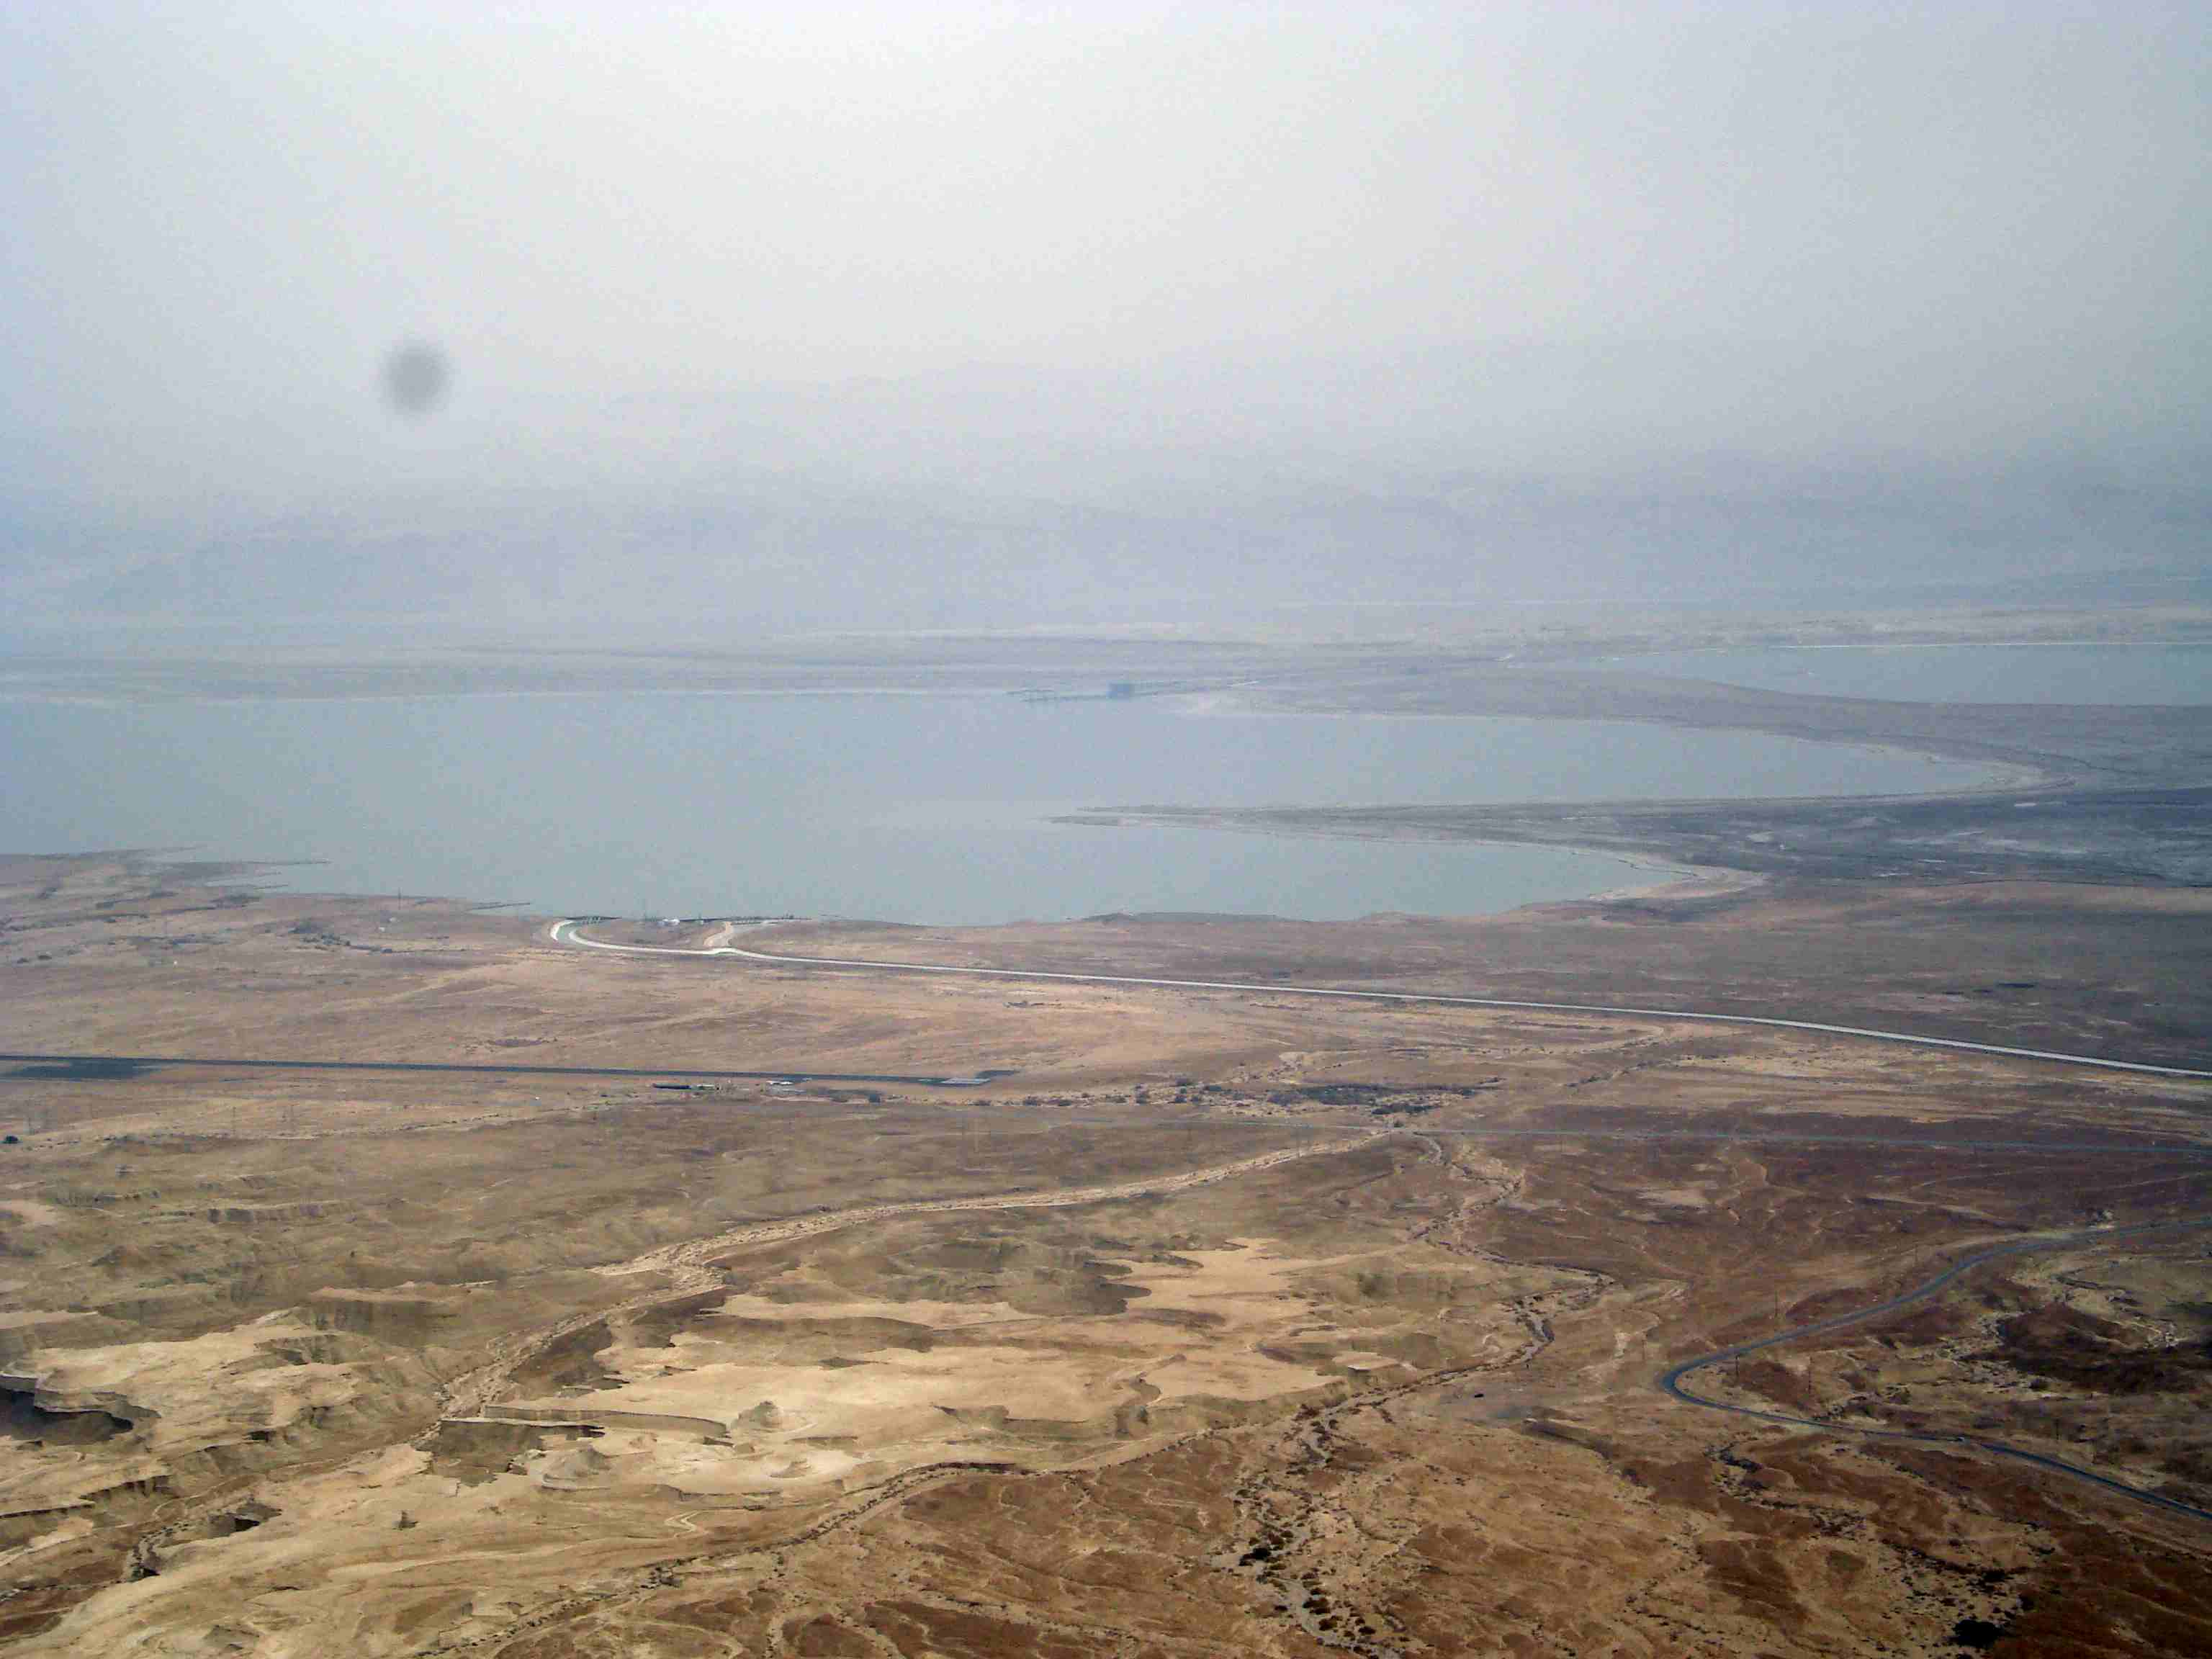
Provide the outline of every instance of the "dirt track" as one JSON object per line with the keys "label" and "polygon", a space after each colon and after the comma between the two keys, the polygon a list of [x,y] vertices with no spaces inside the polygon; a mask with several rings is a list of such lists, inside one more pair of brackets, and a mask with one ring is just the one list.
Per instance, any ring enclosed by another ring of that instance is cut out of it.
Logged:
{"label": "dirt track", "polygon": [[1072,1207],[1195,1188],[1306,1158],[1330,1156],[1392,1134],[1393,1131],[1379,1130],[1303,1146],[1172,1176],[1104,1186],[868,1206],[747,1224],[702,1238],[665,1246],[598,1271],[611,1277],[662,1273],[674,1276],[671,1286],[614,1305],[577,1315],[509,1344],[495,1360],[448,1383],[443,1416],[460,1419],[479,1415],[504,1385],[513,1370],[550,1343],[616,1314],[633,1313],[695,1295],[715,1283],[712,1267],[716,1259],[750,1246],[789,1242],[906,1216]]}

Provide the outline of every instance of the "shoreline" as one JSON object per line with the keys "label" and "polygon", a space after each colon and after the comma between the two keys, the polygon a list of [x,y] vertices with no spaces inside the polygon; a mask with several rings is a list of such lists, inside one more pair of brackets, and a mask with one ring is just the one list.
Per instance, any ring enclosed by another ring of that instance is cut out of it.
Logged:
{"label": "shoreline", "polygon": [[[536,898],[487,899],[459,893],[295,884],[279,878],[279,872],[307,872],[330,866],[319,858],[265,859],[212,857],[201,848],[135,847],[77,849],[0,850],[0,858],[93,862],[109,860],[143,869],[159,878],[227,890],[346,902],[437,903],[483,913],[509,912],[539,921],[586,915],[623,915],[628,912],[605,907],[546,905]],[[1231,922],[1281,921],[1325,926],[1355,924],[1378,915],[1407,915],[1435,921],[1494,920],[1530,909],[1659,896],[1676,888],[1745,889],[1764,884],[1764,878],[1747,874],[1731,882],[1731,872],[1665,862],[1601,847],[1553,845],[1544,850],[1581,854],[1651,875],[1651,880],[1607,887],[1596,891],[1532,898],[1493,908],[1410,911],[1384,908],[1345,915],[1307,915],[1270,910],[1191,910],[1164,903],[1123,912],[1212,917]],[[965,930],[1076,925],[1103,912],[1080,911],[1056,916],[1025,915],[981,921],[936,918],[912,921],[859,914],[786,915],[790,921],[829,921],[860,925]],[[1241,836],[1288,836],[1292,833],[1257,827],[1177,825]],[[1383,841],[1389,837],[1320,835],[1298,838],[1355,842]],[[747,913],[709,905],[697,919],[717,920]],[[1437,842],[1472,848],[1484,844],[1508,849],[1541,843]],[[1073,827],[1117,827],[1094,820],[1055,819]]]}

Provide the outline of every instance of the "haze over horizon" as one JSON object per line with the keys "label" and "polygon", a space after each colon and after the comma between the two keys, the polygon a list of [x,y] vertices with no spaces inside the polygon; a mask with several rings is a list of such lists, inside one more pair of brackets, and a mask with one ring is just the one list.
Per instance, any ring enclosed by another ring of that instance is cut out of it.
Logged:
{"label": "haze over horizon", "polygon": [[[0,595],[21,624],[64,634],[115,617],[340,623],[426,617],[447,629],[948,627],[1227,618],[1254,605],[1844,594],[1927,588],[2052,592],[2113,573],[2203,586],[2212,473],[2212,13],[2188,5],[1852,9],[1747,3],[1705,8],[843,8],[796,15],[658,7],[231,9],[218,18],[125,5],[0,9],[1,207],[11,225],[0,269]],[[407,415],[380,395],[389,354],[420,340],[444,353],[451,382]]]}

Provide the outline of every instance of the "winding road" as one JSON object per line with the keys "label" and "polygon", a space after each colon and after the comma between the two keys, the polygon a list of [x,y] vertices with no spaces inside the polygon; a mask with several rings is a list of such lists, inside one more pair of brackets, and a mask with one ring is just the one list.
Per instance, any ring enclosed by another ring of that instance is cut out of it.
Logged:
{"label": "winding road", "polygon": [[[748,950],[726,943],[738,926],[728,925],[697,947],[619,945],[583,937],[574,918],[553,922],[548,938],[557,944],[625,955],[731,957],[786,966],[1284,995],[1669,1019],[1792,1030],[2161,1077],[2212,1079],[2212,1070],[2165,1066],[1819,1022],[1698,1011],[1350,988],[811,957]],[[1681,1360],[1656,1379],[1659,1389],[1684,1403],[1783,1426],[1869,1438],[1964,1447],[2069,1477],[2144,1505],[2210,1522],[2212,1510],[2129,1484],[2080,1466],[2008,1443],[1963,1434],[1832,1423],[1736,1404],[1698,1393],[1684,1384],[1694,1374],[1747,1354],[1875,1319],[1933,1296],[1975,1267],[1996,1258],[2212,1225],[2212,1216],[2185,1220],[2045,1235],[1989,1247],[1961,1259],[1926,1281],[1876,1304]]]}
{"label": "winding road", "polygon": [[1693,1374],[1766,1349],[1874,1320],[1931,1297],[1978,1267],[1992,1260],[2089,1244],[2101,1244],[2154,1233],[2183,1231],[2212,1226],[2212,1216],[2180,1220],[2047,1234],[1989,1247],[1962,1258],[1921,1284],[1866,1308],[1804,1324],[1759,1339],[1704,1353],[1675,1364],[1656,1379],[1661,1390],[1683,1402],[1778,1425],[1882,1440],[1969,1447],[1988,1454],[2072,1477],[2142,1504],[2204,1521],[2212,1521],[2212,1510],[2118,1480],[2082,1467],[2006,1443],[1965,1434],[1838,1423],[1740,1405],[1698,1393],[1683,1384]]}
{"label": "winding road", "polygon": [[2068,1053],[2002,1046],[1898,1031],[1769,1017],[1698,1011],[1275,983],[1243,982],[802,956],[749,950],[722,942],[733,929],[726,928],[706,945],[693,947],[622,945],[592,939],[577,932],[579,921],[566,918],[552,923],[548,936],[554,943],[626,955],[732,957],[785,966],[1205,991],[1222,991],[1373,1001],[1653,1018],[1802,1031],[1926,1048],[2172,1078],[2212,1079],[2212,1069],[2180,1067]]}

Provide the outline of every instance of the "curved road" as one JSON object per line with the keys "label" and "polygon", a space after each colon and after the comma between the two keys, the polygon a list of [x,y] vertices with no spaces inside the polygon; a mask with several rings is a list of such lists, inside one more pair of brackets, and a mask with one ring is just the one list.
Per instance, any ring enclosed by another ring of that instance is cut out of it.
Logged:
{"label": "curved road", "polygon": [[2212,1226],[2212,1216],[2188,1219],[2050,1234],[1986,1248],[1962,1258],[1926,1281],[1874,1305],[1685,1359],[1662,1373],[1656,1382],[1663,1392],[1683,1402],[1779,1425],[1877,1439],[1966,1447],[2069,1476],[2142,1504],[2205,1521],[2212,1521],[2212,1510],[2124,1483],[2087,1468],[2005,1443],[1963,1434],[1841,1424],[1739,1405],[1695,1392],[1683,1384],[1692,1374],[1771,1347],[1873,1320],[1934,1295],[1978,1266],[1991,1260],[2091,1243],[2102,1243],[2160,1231],[2176,1231]]}
{"label": "curved road", "polygon": [[[2165,1077],[2212,1079],[2212,1070],[2178,1067],[1815,1022],[1695,1011],[1346,988],[811,957],[752,951],[719,942],[736,930],[728,927],[702,946],[625,945],[591,939],[579,934],[575,919],[562,919],[548,929],[552,942],[621,954],[734,957],[781,965],[1197,990],[1224,991],[1682,1020],[1796,1030]],[[1875,1305],[1680,1361],[1656,1379],[1660,1389],[1683,1402],[1785,1426],[1877,1438],[1968,1447],[2081,1480],[2145,1505],[2210,1522],[2211,1511],[2007,1443],[1956,1434],[1840,1425],[1740,1406],[1696,1393],[1683,1384],[1689,1376],[1740,1356],[1878,1317],[1933,1295],[1972,1268],[1992,1259],[2157,1231],[2212,1225],[2209,1218],[2051,1235],[1991,1247],[1965,1257],[1922,1284]]]}
{"label": "curved road", "polygon": [[2212,1079],[2212,1069],[2179,1067],[2066,1053],[2008,1047],[1896,1031],[1767,1017],[1682,1010],[1285,984],[1255,983],[799,956],[746,950],[723,943],[690,947],[618,945],[588,939],[577,932],[578,921],[567,918],[552,923],[548,936],[553,942],[621,954],[734,957],[781,965],[1176,989],[1222,991],[1527,1011],[1571,1012],[1789,1030],[2165,1077]]}

